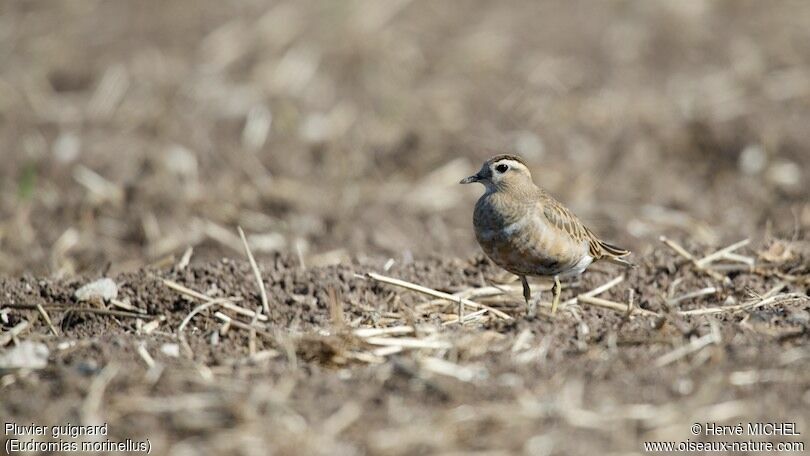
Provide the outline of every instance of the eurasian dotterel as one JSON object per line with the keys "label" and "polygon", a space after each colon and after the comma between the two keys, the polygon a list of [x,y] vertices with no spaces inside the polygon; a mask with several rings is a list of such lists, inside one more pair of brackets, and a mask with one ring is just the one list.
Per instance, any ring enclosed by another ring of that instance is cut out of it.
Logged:
{"label": "eurasian dotterel", "polygon": [[606,260],[628,266],[632,265],[624,259],[630,252],[601,240],[568,209],[544,190],[535,185],[527,165],[519,156],[503,154],[492,157],[486,161],[477,173],[461,180],[461,184],[478,182],[485,186],[485,192],[476,203],[473,218],[476,239],[485,253],[495,264],[520,277],[527,308],[531,298],[531,291],[526,276],[548,276],[554,279],[552,313],[556,313],[561,291],[560,278],[579,275],[595,261]]}

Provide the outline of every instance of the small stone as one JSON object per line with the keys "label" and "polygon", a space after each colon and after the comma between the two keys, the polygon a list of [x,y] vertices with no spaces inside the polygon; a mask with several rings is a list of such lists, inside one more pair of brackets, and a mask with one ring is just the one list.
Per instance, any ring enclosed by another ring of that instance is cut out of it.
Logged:
{"label": "small stone", "polygon": [[45,344],[29,341],[25,341],[10,349],[0,353],[0,370],[9,369],[41,369],[47,366],[49,354],[49,350]]}
{"label": "small stone", "polygon": [[770,166],[766,174],[769,181],[781,187],[790,188],[797,188],[802,180],[802,172],[800,167],[795,162],[786,160],[781,160]]}
{"label": "small stone", "polygon": [[192,179],[197,179],[198,175],[198,163],[196,155],[188,149],[179,145],[173,145],[169,147],[164,155],[164,166],[175,175],[181,178]]}
{"label": "small stone", "polygon": [[180,356],[180,352],[179,345],[175,343],[166,343],[161,346],[161,352],[165,355],[171,357],[176,358]]}
{"label": "small stone", "polygon": [[253,252],[268,253],[277,251],[285,247],[287,243],[286,239],[282,234],[273,232],[273,233],[250,235],[248,238],[248,242]]}
{"label": "small stone", "polygon": [[81,142],[78,135],[72,132],[63,132],[57,137],[52,146],[52,152],[55,159],[60,163],[70,163],[76,160],[80,154]]}
{"label": "small stone", "polygon": [[739,157],[738,162],[739,167],[742,172],[748,175],[755,175],[761,173],[764,169],[767,163],[767,156],[762,146],[758,144],[750,144],[743,149]]}
{"label": "small stone", "polygon": [[797,309],[798,310],[793,310],[787,318],[787,322],[794,324],[801,325],[807,325],[808,322],[810,322],[810,312],[805,310]]}
{"label": "small stone", "polygon": [[83,286],[76,291],[74,295],[79,301],[90,301],[100,299],[107,302],[117,297],[118,293],[118,288],[115,282],[109,278],[103,278]]}
{"label": "small stone", "polygon": [[99,363],[95,359],[89,358],[80,361],[76,366],[76,370],[81,374],[87,376],[97,375],[100,371]]}

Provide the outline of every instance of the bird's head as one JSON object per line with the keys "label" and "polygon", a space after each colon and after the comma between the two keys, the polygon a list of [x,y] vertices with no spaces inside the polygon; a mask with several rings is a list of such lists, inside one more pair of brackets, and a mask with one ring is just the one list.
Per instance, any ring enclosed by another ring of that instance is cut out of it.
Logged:
{"label": "bird's head", "polygon": [[502,154],[491,158],[485,162],[477,173],[461,180],[459,184],[466,184],[478,182],[484,185],[488,192],[501,191],[511,189],[519,189],[525,186],[533,186],[531,174],[525,162],[519,157],[514,155]]}

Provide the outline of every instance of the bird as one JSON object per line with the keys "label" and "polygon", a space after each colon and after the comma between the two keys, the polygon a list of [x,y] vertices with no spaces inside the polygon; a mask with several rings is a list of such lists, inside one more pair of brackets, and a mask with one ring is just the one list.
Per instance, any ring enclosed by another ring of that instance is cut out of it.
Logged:
{"label": "bird", "polygon": [[631,252],[602,240],[583,224],[577,216],[543,189],[535,184],[527,164],[519,155],[501,154],[486,160],[477,173],[461,180],[459,184],[482,183],[486,190],[476,203],[473,215],[473,223],[476,240],[486,255],[497,265],[520,278],[528,313],[533,315],[533,307],[529,304],[532,294],[526,276],[544,276],[553,278],[552,314],[556,313],[560,298],[561,290],[560,278],[576,277],[595,261],[608,261],[628,267],[635,267],[625,259]]}

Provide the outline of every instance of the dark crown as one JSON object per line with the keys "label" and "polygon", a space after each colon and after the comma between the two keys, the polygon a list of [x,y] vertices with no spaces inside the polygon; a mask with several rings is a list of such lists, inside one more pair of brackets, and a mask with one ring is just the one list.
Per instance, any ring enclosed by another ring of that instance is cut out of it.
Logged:
{"label": "dark crown", "polygon": [[488,163],[492,164],[505,159],[516,161],[522,164],[528,168],[528,164],[520,157],[515,155],[507,154],[500,154],[495,156],[488,160]]}

